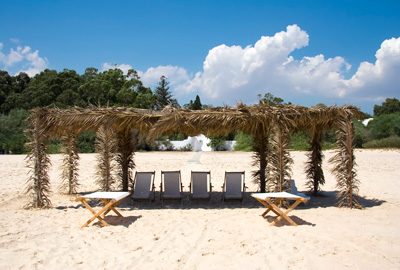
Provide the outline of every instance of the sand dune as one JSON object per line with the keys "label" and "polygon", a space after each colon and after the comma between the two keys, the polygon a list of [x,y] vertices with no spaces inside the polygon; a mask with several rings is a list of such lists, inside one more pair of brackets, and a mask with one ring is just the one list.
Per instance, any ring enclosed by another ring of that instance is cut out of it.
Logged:
{"label": "sand dune", "polygon": [[[79,228],[92,214],[79,203],[75,202],[76,197],[66,195],[59,190],[62,155],[51,155],[52,167],[49,173],[52,185],[51,200],[54,208],[42,210],[27,210],[22,207],[30,200],[24,193],[28,170],[25,166],[24,156],[12,155],[0,155],[0,207],[2,215],[0,222],[0,269],[328,269],[400,269],[400,263],[400,224],[400,151],[357,150],[356,156],[360,189],[364,210],[341,209],[335,206],[336,180],[330,172],[332,166],[326,162],[334,152],[325,152],[324,169],[326,184],[323,188],[327,197],[312,198],[307,205],[301,205],[288,215],[300,226],[294,227],[284,221],[273,227],[269,227],[272,217],[262,218],[263,207],[248,195],[258,189],[251,180],[252,164],[252,153],[234,152],[162,152],[140,153],[135,154],[136,170],[141,171],[155,170],[157,191],[160,187],[160,170],[181,170],[186,193],[189,185],[190,170],[211,170],[214,193],[210,203],[197,201],[190,205],[187,197],[181,202],[167,202],[162,208],[159,199],[152,203],[124,201],[119,208],[123,218],[112,214],[105,217],[110,226],[104,228],[97,220],[84,229]],[[222,204],[220,199],[224,170],[245,170],[248,190],[244,204],[233,201]],[[82,154],[80,162],[80,192],[96,192],[95,175],[96,160],[94,154]],[[306,178],[304,172],[305,152],[291,152],[294,159],[293,176],[300,191],[306,191]]]}

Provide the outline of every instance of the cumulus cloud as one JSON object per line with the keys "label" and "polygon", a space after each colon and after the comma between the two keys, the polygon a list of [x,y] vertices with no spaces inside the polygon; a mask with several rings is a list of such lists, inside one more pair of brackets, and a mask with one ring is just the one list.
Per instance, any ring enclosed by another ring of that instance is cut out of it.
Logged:
{"label": "cumulus cloud", "polygon": [[48,60],[39,56],[39,50],[34,51],[28,46],[19,46],[15,49],[11,48],[9,53],[5,54],[1,52],[3,48],[3,43],[0,43],[0,62],[3,66],[2,70],[3,69],[9,71],[16,68],[18,70],[15,74],[22,72],[26,73],[31,77],[42,71],[47,68],[48,64]]}
{"label": "cumulus cloud", "polygon": [[107,63],[103,63],[101,71],[106,71],[110,69],[114,69],[117,68],[123,71],[124,74],[127,74],[130,69],[133,69],[131,65],[127,64],[122,64],[118,65],[118,64]]}
{"label": "cumulus cloud", "polygon": [[187,72],[184,68],[168,65],[170,66],[159,66],[155,68],[151,67],[144,72],[138,70],[138,75],[139,75],[144,85],[149,86],[155,86],[160,80],[160,76],[165,76],[170,83],[171,87],[175,88],[175,91],[179,92],[178,88],[187,83],[190,79],[190,78]]}
{"label": "cumulus cloud", "polygon": [[350,65],[341,57],[330,58],[326,59],[323,55],[319,55],[296,60],[290,55],[295,50],[309,45],[309,35],[297,25],[289,25],[287,29],[272,36],[263,36],[254,44],[246,47],[221,45],[210,50],[204,62],[203,71],[199,73],[189,82],[180,88],[190,92],[200,89],[202,94],[214,100],[233,104],[238,101],[248,102],[255,99],[258,93],[263,93],[267,91],[275,93],[283,92],[287,95],[293,94],[315,94],[329,96],[343,96],[344,79],[342,73],[350,69]]}
{"label": "cumulus cloud", "polygon": [[201,96],[211,101],[233,105],[240,100],[246,103],[254,101],[259,93],[271,92],[275,95],[289,99],[295,95],[300,96],[307,96],[323,100],[332,99],[336,101],[360,100],[368,98],[378,100],[388,96],[394,95],[400,82],[400,38],[385,40],[376,54],[377,61],[373,64],[366,62],[361,63],[354,76],[347,80],[343,77],[350,71],[351,65],[341,56],[326,58],[322,54],[314,56],[305,56],[297,61],[291,54],[296,50],[309,45],[309,35],[297,25],[291,25],[284,31],[277,33],[273,36],[263,36],[254,44],[246,47],[221,45],[210,50],[203,64],[203,71],[189,77],[184,69],[177,67],[165,67],[151,68],[141,74],[145,80],[154,81],[162,75],[166,75],[166,71],[170,71],[169,78],[176,78],[175,90],[179,96],[192,94],[198,91]]}
{"label": "cumulus cloud", "polygon": [[376,63],[362,62],[360,65],[356,73],[352,77],[352,78],[345,82],[346,88],[346,94],[352,96],[360,94],[374,100],[381,100],[387,97],[391,97],[399,94],[400,76],[400,38],[394,38],[383,41],[380,48],[376,53]]}

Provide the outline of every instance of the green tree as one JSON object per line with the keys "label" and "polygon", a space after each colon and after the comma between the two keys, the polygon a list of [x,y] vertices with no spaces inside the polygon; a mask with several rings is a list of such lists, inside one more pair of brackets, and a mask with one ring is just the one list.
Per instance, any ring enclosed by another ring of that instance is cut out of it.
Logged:
{"label": "green tree", "polygon": [[258,94],[259,102],[260,104],[275,105],[282,105],[284,100],[281,98],[273,96],[271,93],[266,93],[263,98],[261,94]]}
{"label": "green tree", "polygon": [[0,115],[0,153],[10,153],[19,154],[24,152],[24,146],[27,141],[24,131],[27,127],[27,125],[25,121],[29,115],[28,111],[21,109],[10,110],[10,113],[7,115]]}
{"label": "green tree", "polygon": [[179,105],[176,99],[173,99],[172,96],[171,92],[169,90],[169,82],[168,82],[166,77],[165,76],[161,76],[157,86],[155,90],[156,100],[156,106],[155,106],[157,110],[161,110],[168,105],[172,105],[174,107],[178,107],[179,109]]}
{"label": "green tree", "polygon": [[190,103],[189,104],[185,104],[184,107],[184,108],[192,110],[202,110],[203,108],[203,106],[200,100],[200,98],[197,94],[196,97],[194,101],[190,100]]}
{"label": "green tree", "polygon": [[28,86],[30,81],[30,77],[25,73],[21,72],[17,75],[13,77],[9,75],[6,71],[0,71],[0,111],[3,113],[7,113],[13,109],[24,108],[28,107],[29,103],[22,93]]}
{"label": "green tree", "polygon": [[374,106],[374,115],[377,116],[384,114],[391,114],[396,112],[400,112],[400,102],[398,99],[394,98],[387,98],[385,102],[383,102],[381,106],[377,105]]}
{"label": "green tree", "polygon": [[253,149],[253,140],[254,140],[252,135],[241,132],[237,132],[237,133],[234,139],[236,142],[234,149],[236,151],[240,151],[251,152]]}
{"label": "green tree", "polygon": [[381,139],[390,137],[395,136],[400,136],[400,112],[396,112],[398,113],[387,114],[383,114],[374,118],[373,120],[369,122],[367,129],[369,130],[372,137],[372,139]]}
{"label": "green tree", "polygon": [[73,70],[64,69],[63,71],[58,74],[60,81],[61,92],[56,98],[56,105],[61,108],[66,108],[74,106],[81,106],[84,104],[79,95],[79,91],[78,90],[82,82],[82,77]]}
{"label": "green tree", "polygon": [[13,88],[12,82],[12,78],[8,73],[7,71],[0,70],[0,105],[1,107],[6,100],[8,95],[9,95]]}

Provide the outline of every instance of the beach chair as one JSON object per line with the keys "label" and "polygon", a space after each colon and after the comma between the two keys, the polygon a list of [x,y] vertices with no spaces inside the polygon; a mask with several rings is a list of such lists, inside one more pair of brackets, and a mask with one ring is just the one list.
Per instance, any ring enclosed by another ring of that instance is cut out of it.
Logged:
{"label": "beach chair", "polygon": [[192,171],[191,174],[191,181],[189,186],[190,192],[189,200],[196,199],[205,199],[210,200],[211,196],[212,188],[211,179],[211,175],[210,171]]}
{"label": "beach chair", "polygon": [[183,186],[181,180],[181,172],[179,171],[161,171],[160,197],[160,199],[162,203],[162,205],[164,200],[180,200],[182,199],[183,191]]}
{"label": "beach chair", "polygon": [[298,190],[295,183],[295,180],[291,179],[288,179],[286,180],[289,186],[289,188],[288,192],[293,194],[304,198],[308,200],[307,201],[311,198],[303,193],[298,192]]}
{"label": "beach chair", "polygon": [[133,189],[131,197],[132,200],[138,200],[149,199],[150,204],[151,200],[155,201],[155,187],[154,183],[155,171],[151,171],[149,172],[136,172],[135,175],[133,185]]}
{"label": "beach chair", "polygon": [[245,189],[246,189],[245,182],[245,173],[246,172],[243,171],[239,172],[225,172],[224,185],[223,183],[222,190],[222,202],[223,202],[227,199],[240,199],[241,202],[243,202]]}

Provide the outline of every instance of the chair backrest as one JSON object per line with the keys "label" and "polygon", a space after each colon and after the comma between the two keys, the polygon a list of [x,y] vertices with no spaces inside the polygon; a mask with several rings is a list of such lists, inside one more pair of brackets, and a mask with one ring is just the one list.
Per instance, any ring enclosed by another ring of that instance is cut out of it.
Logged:
{"label": "chair backrest", "polygon": [[244,181],[244,172],[225,172],[225,194],[228,196],[241,196],[243,191]]}
{"label": "chair backrest", "polygon": [[180,171],[161,171],[161,178],[163,182],[163,188],[164,190],[162,191],[165,196],[175,196],[177,197],[181,195],[181,175]]}
{"label": "chair backrest", "polygon": [[209,171],[205,172],[198,172],[192,171],[191,174],[192,194],[198,196],[208,196],[210,191],[209,192],[210,180],[210,173]]}
{"label": "chair backrest", "polygon": [[292,192],[292,193],[296,195],[297,193],[298,195],[298,191],[294,180],[292,179],[288,179],[287,181]]}
{"label": "chair backrest", "polygon": [[291,193],[298,196],[305,198],[308,200],[310,200],[310,197],[303,193],[299,192],[298,191],[297,186],[296,188],[295,180],[291,179],[288,179],[286,180],[291,190]]}
{"label": "chair backrest", "polygon": [[152,190],[155,172],[136,172],[135,175],[134,186],[134,190],[133,195],[136,196],[142,197],[146,197],[150,196],[150,193]]}

